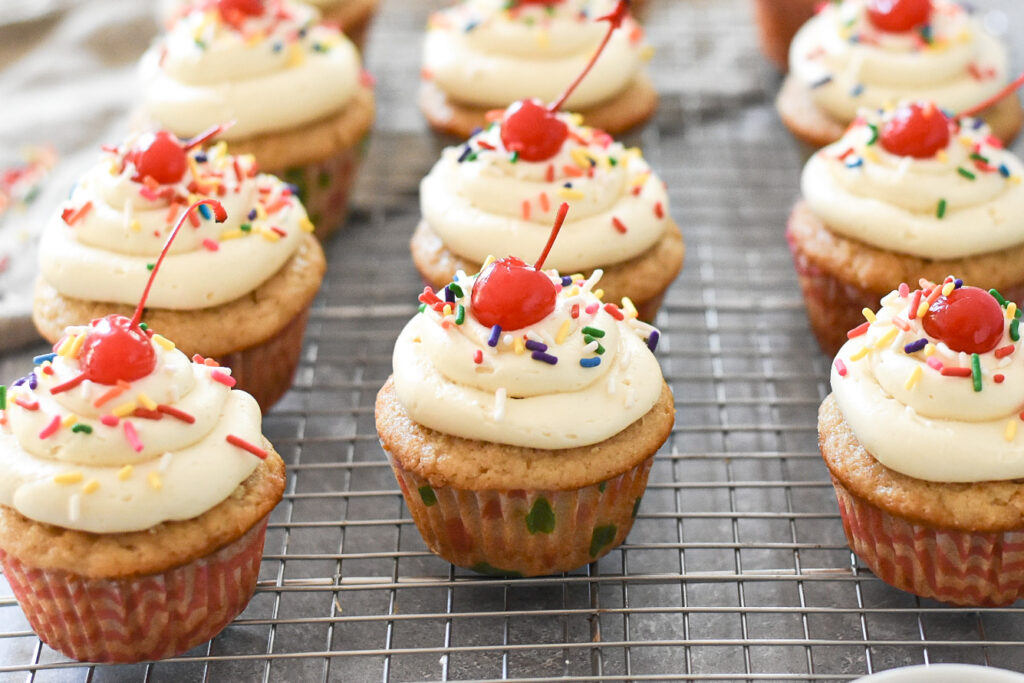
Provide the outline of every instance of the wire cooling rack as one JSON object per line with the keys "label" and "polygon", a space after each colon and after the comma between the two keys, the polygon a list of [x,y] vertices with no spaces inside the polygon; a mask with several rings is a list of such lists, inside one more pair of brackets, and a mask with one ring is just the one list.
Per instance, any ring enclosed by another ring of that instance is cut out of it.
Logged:
{"label": "wire cooling rack", "polygon": [[[664,98],[657,120],[635,139],[668,185],[674,214],[689,243],[686,265],[660,313],[662,368],[676,395],[677,425],[651,471],[650,484],[628,543],[594,564],[563,576],[509,580],[476,576],[430,555],[415,528],[374,434],[374,395],[389,373],[393,338],[413,312],[419,281],[410,263],[406,242],[418,218],[417,183],[438,155],[439,143],[424,133],[414,105],[418,37],[427,9],[414,0],[387,0],[367,56],[379,82],[381,121],[369,152],[350,226],[329,245],[330,269],[311,319],[294,390],[264,419],[264,428],[289,465],[287,493],[272,516],[259,587],[248,609],[213,641],[173,660],[129,666],[91,666],[69,661],[38,642],[4,582],[0,580],[0,680],[85,681],[736,680],[843,680],[902,665],[958,661],[1024,671],[1024,609],[952,609],[890,588],[861,566],[846,546],[832,489],[816,448],[816,407],[827,392],[827,363],[810,336],[783,236],[785,217],[796,194],[801,155],[774,117],[770,97],[778,81],[756,54],[748,6],[741,0],[652,0],[649,12],[652,42],[660,49],[651,69]],[[4,377],[17,376],[37,348],[3,356]],[[986,4],[1022,24],[1024,9],[1005,0]],[[1004,23],[997,12],[988,19],[997,28]]]}

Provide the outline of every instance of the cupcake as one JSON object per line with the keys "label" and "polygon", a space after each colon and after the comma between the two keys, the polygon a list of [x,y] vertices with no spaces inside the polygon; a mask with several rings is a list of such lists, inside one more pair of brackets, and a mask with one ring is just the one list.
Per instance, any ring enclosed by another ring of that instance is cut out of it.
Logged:
{"label": "cupcake", "polygon": [[[790,71],[776,101],[782,120],[797,138],[817,149],[840,138],[861,107],[879,108],[901,100],[929,100],[952,112],[961,112],[997,94],[1008,81],[1008,61],[1005,46],[984,30],[979,20],[951,0],[847,0],[828,4],[799,30],[791,45],[789,60]],[[1023,116],[1019,99],[1007,96],[980,113],[997,137],[1007,143],[1017,135]]]}
{"label": "cupcake", "polygon": [[754,9],[761,52],[784,73],[788,71],[788,57],[790,44],[797,31],[806,21],[812,17],[816,9],[824,5],[823,0],[755,0]]}
{"label": "cupcake", "polygon": [[[617,11],[617,3],[607,0],[559,0],[543,1],[466,0],[455,6],[432,14],[424,43],[420,107],[433,129],[464,139],[487,123],[486,113],[531,96],[550,102],[582,70],[602,43],[605,29],[593,19]],[[619,134],[651,118],[657,105],[657,95],[643,67],[652,52],[644,39],[643,29],[629,16],[609,39],[606,51],[596,63],[593,74],[568,98],[567,107],[584,115],[590,125]]]}
{"label": "cupcake", "polygon": [[788,221],[787,235],[812,327],[824,352],[832,356],[846,340],[845,331],[862,322],[860,313],[902,282],[914,282],[921,276],[935,281],[954,271],[973,281],[985,280],[1013,300],[1024,300],[1024,166],[979,119],[951,119],[931,103],[910,103],[888,111],[863,111],[841,140],[816,153],[805,166],[801,182],[803,199],[796,204]]}
{"label": "cupcake", "polygon": [[235,153],[254,155],[261,168],[295,185],[322,239],[342,225],[363,145],[374,120],[374,100],[370,77],[362,71],[358,51],[337,29],[318,23],[316,8],[279,0],[260,2],[204,3],[188,11],[142,56],[141,65],[143,116],[151,127],[164,128],[185,139],[213,126],[234,121],[218,138],[230,142]]}
{"label": "cupcake", "polygon": [[1024,591],[1024,430],[1020,429],[1024,402],[1024,364],[1020,350],[1020,311],[999,292],[971,287],[949,275],[937,285],[922,279],[919,290],[903,285],[883,298],[877,315],[866,310],[867,321],[855,331],[836,357],[831,378],[833,392],[819,410],[819,443],[834,484],[845,533],[852,549],[881,580],[908,592],[957,605],[1002,605],[1014,602]]}
{"label": "cupcake", "polygon": [[132,137],[120,147],[106,148],[99,162],[82,176],[67,201],[44,228],[39,251],[40,272],[34,296],[33,319],[42,337],[55,343],[68,325],[82,325],[111,311],[127,314],[139,297],[175,221],[184,220],[185,209],[195,197],[215,197],[223,202],[229,217],[222,225],[208,209],[188,214],[189,225],[171,247],[163,266],[166,276],[155,281],[149,296],[146,320],[176,342],[185,353],[214,358],[233,368],[235,378],[266,410],[288,390],[299,358],[307,317],[326,268],[325,258],[303,207],[287,184],[275,177],[258,173],[251,155],[230,155],[223,142],[203,151],[193,141],[184,143],[165,131]]}
{"label": "cupcake", "polygon": [[45,643],[73,659],[95,662],[134,662],[176,656],[213,637],[244,609],[256,587],[269,512],[281,498],[285,483],[284,463],[261,433],[261,412],[252,396],[231,388],[235,383],[231,370],[199,357],[190,361],[171,341],[138,322],[141,304],[132,319],[112,315],[68,328],[51,353],[37,358],[35,368],[8,388],[0,386],[0,562],[5,576],[31,627]]}
{"label": "cupcake", "polygon": [[630,297],[642,320],[653,320],[666,291],[682,267],[685,249],[681,232],[670,216],[667,190],[637,149],[628,149],[601,130],[582,125],[579,115],[552,113],[533,99],[514,104],[497,120],[460,146],[447,148],[420,186],[422,218],[410,242],[414,263],[426,282],[439,291],[460,272],[479,272],[488,253],[540,253],[559,203],[567,200],[572,206],[571,214],[546,262],[560,272],[573,273],[603,269],[602,287],[607,301]]}
{"label": "cupcake", "polygon": [[478,276],[460,275],[441,292],[423,291],[421,311],[405,326],[394,347],[394,372],[376,397],[377,430],[413,518],[428,547],[447,561],[483,573],[529,576],[567,571],[596,560],[624,541],[637,512],[655,453],[672,431],[675,401],[652,354],[659,332],[636,318],[633,310],[603,303],[592,291],[601,271],[586,279],[535,269],[516,258],[490,262]]}

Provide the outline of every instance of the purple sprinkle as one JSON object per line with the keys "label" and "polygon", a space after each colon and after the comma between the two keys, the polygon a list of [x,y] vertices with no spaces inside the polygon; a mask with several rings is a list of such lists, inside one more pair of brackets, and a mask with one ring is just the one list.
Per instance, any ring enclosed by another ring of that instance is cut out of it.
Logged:
{"label": "purple sprinkle", "polygon": [[562,286],[564,287],[568,287],[572,285],[572,278],[569,276],[562,276],[561,281]]}
{"label": "purple sprinkle", "polygon": [[457,160],[458,164],[464,162],[467,157],[471,154],[472,148],[467,144],[461,154]]}
{"label": "purple sprinkle", "polygon": [[536,341],[527,339],[525,343],[525,347],[529,350],[533,351],[542,352],[547,351],[548,347],[547,345],[541,342]]}
{"label": "purple sprinkle", "polygon": [[565,182],[563,185],[563,187],[568,189],[572,189],[573,186],[571,182]]}
{"label": "purple sprinkle", "polygon": [[207,155],[203,152],[200,152],[196,154],[195,153],[194,158],[197,163],[206,163],[208,159]]}
{"label": "purple sprinkle", "polygon": [[660,338],[660,333],[656,330],[652,330],[649,336],[646,341],[648,347],[653,353],[656,349]]}
{"label": "purple sprinkle", "polygon": [[929,341],[925,338],[921,338],[904,346],[904,352],[907,354],[911,354],[919,351],[925,348]]}
{"label": "purple sprinkle", "polygon": [[19,379],[12,383],[12,387],[17,387],[22,385],[28,380],[28,376]]}
{"label": "purple sprinkle", "polygon": [[978,118],[973,120],[972,127],[975,130],[979,130],[984,123],[984,119]]}
{"label": "purple sprinkle", "polygon": [[37,388],[38,382],[37,376],[33,373],[27,376],[28,386],[29,384],[30,389],[34,390]]}
{"label": "purple sprinkle", "polygon": [[829,75],[824,77],[817,81],[811,83],[809,86],[812,89],[816,89],[824,86],[832,82],[833,78]]}
{"label": "purple sprinkle", "polygon": [[456,299],[455,295],[447,285],[444,289],[445,301],[447,303],[454,303]]}
{"label": "purple sprinkle", "polygon": [[292,195],[297,196],[301,196],[301,192],[299,186],[293,183],[285,183],[285,186],[288,188]]}
{"label": "purple sprinkle", "polygon": [[248,214],[247,217],[249,221],[253,220],[257,217],[257,213],[256,209],[252,209]]}
{"label": "purple sprinkle", "polygon": [[473,128],[471,132],[470,137],[471,138],[483,131],[483,128],[479,126]]}
{"label": "purple sprinkle", "polygon": [[496,347],[497,345],[502,331],[500,325],[495,324],[491,329],[491,333],[487,343],[491,347]]}
{"label": "purple sprinkle", "polygon": [[533,359],[547,363],[553,365],[557,364],[558,358],[550,354],[546,353],[542,351],[535,351],[530,355]]}
{"label": "purple sprinkle", "polygon": [[954,281],[955,289],[960,289],[963,285],[963,280],[961,279],[957,279]]}

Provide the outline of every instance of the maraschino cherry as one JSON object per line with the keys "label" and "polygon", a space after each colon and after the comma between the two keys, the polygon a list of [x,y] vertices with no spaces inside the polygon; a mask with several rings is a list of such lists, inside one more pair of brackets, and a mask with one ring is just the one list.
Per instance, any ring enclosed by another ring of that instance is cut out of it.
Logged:
{"label": "maraschino cherry", "polygon": [[975,287],[963,286],[937,298],[931,305],[922,320],[925,332],[934,338],[945,343],[952,351],[968,353],[985,353],[998,346],[1004,331],[1004,311],[998,302],[989,292]]}
{"label": "maraschino cherry", "polygon": [[560,108],[592,68],[604,50],[612,35],[622,24],[628,13],[628,1],[618,0],[616,7],[609,14],[599,17],[596,21],[609,21],[609,28],[602,41],[583,71],[554,103],[546,108],[537,100],[529,99],[514,103],[507,109],[501,124],[501,140],[506,150],[517,153],[525,161],[544,161],[555,156],[568,136],[568,126],[556,116]]}
{"label": "maraschino cherry", "polygon": [[951,135],[951,120],[933,102],[914,102],[898,108],[884,125],[880,133],[880,142],[884,149],[892,154],[917,158],[930,158],[948,145]]}
{"label": "maraschino cherry", "polygon": [[[102,385],[114,385],[121,381],[130,382],[144,377],[152,372],[156,364],[156,359],[149,336],[140,326],[142,313],[156,275],[173,241],[191,212],[203,205],[211,206],[217,223],[225,221],[228,215],[220,202],[212,199],[204,199],[194,203],[182,214],[167,240],[157,260],[132,318],[113,314],[91,321],[79,358],[82,371],[76,378],[50,389],[54,394],[69,390],[87,379]],[[64,342],[63,337],[54,347],[55,352]]]}
{"label": "maraschino cherry", "polygon": [[490,327],[497,325],[504,331],[517,330],[542,320],[555,309],[557,291],[549,276],[542,272],[543,265],[566,217],[569,207],[568,203],[563,203],[559,210],[549,239],[540,257],[532,267],[517,257],[509,257],[495,261],[482,271],[474,283],[471,298],[473,314],[481,324]]}
{"label": "maraschino cherry", "polygon": [[159,131],[145,134],[139,138],[135,145],[124,154],[125,162],[130,162],[135,166],[136,172],[132,179],[141,183],[146,177],[150,177],[159,184],[172,184],[181,181],[188,167],[187,152],[193,148],[204,143],[227,128],[229,124],[215,126],[193,138],[183,141],[169,131]]}
{"label": "maraschino cherry", "polygon": [[225,18],[230,15],[261,16],[264,12],[264,2],[261,0],[216,0],[216,6]]}
{"label": "maraschino cherry", "polygon": [[888,32],[903,32],[910,31],[929,22],[932,10],[931,0],[869,0],[867,7],[867,15],[870,21],[876,28]]}

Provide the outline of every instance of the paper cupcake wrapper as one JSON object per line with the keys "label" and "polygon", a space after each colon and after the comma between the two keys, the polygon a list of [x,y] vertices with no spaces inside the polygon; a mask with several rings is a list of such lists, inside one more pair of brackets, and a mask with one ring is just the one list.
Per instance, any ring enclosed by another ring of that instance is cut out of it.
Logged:
{"label": "paper cupcake wrapper", "polygon": [[180,654],[212,638],[243,610],[253,594],[258,577],[267,523],[265,518],[240,538],[212,554],[159,574],[111,580],[91,579],[64,571],[32,568],[31,564],[0,550],[0,562],[13,592],[32,628],[43,642],[73,659],[94,662],[135,662],[160,659]]}
{"label": "paper cupcake wrapper", "polygon": [[320,162],[283,169],[267,169],[298,188],[298,194],[315,228],[314,234],[322,241],[338,230],[344,222],[348,212],[350,195],[368,138],[358,144]]}
{"label": "paper cupcake wrapper", "polygon": [[388,453],[389,460],[417,527],[430,550],[453,564],[485,574],[508,576],[536,576],[568,571],[597,560],[622,543],[631,528],[643,495],[654,455],[625,472],[602,483],[565,491],[489,490],[478,491],[451,487],[432,487],[426,479],[406,469]]}
{"label": "paper cupcake wrapper", "polygon": [[924,597],[962,606],[990,606],[1011,604],[1024,592],[1024,531],[1017,530],[993,533],[939,529],[905,520],[851,494],[840,482],[833,478],[844,530],[851,548],[878,578],[902,590]]}

